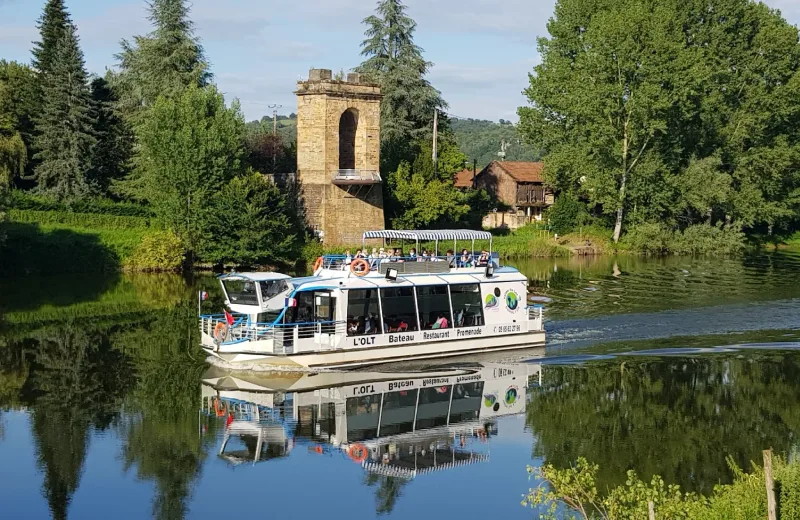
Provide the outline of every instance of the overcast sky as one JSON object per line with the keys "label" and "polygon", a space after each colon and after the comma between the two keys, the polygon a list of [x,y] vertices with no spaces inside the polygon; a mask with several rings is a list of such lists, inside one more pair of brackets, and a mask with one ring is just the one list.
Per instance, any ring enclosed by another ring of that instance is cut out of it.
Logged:
{"label": "overcast sky", "polygon": [[[280,112],[288,114],[297,108],[293,91],[298,79],[307,77],[309,67],[349,70],[361,62],[360,49],[364,28],[361,22],[375,7],[373,0],[193,0],[192,16],[211,63],[216,82],[229,99],[239,97],[247,120],[271,113],[270,104],[282,104]],[[406,0],[409,15],[417,21],[416,42],[424,48],[426,58],[435,64],[428,78],[441,91],[450,105],[449,112],[457,116],[490,119],[516,119],[516,108],[526,102],[521,93],[527,82],[527,74],[537,62],[536,38],[544,34],[555,0]],[[65,0],[77,26],[89,71],[100,74],[115,64],[114,55],[119,49],[119,39],[149,32],[145,0]],[[31,42],[39,38],[35,25],[45,0],[0,0],[0,58],[29,62]],[[791,23],[800,24],[800,0],[768,0],[770,6],[779,8]]]}

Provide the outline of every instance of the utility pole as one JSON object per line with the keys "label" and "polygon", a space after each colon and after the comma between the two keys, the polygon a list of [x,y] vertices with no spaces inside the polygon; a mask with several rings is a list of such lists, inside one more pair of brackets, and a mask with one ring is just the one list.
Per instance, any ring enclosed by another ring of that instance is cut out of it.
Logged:
{"label": "utility pole", "polygon": [[273,109],[273,136],[272,149],[273,174],[277,173],[276,170],[276,164],[277,134],[277,108],[281,108],[282,106],[278,104],[267,105]]}
{"label": "utility pole", "polygon": [[438,173],[437,170],[437,162],[438,158],[437,149],[438,125],[438,109],[434,109],[433,130],[432,158],[433,163],[434,177],[436,177]]}
{"label": "utility pole", "polygon": [[473,189],[476,188],[476,184],[477,166],[477,159],[473,159],[473,180],[472,185]]}

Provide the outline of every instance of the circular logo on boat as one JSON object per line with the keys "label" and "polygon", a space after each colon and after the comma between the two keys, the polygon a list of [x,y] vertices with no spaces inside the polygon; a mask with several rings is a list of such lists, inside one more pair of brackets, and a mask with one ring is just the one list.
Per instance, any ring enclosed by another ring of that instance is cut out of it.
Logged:
{"label": "circular logo on boat", "polygon": [[511,386],[505,392],[503,401],[506,407],[512,407],[516,402],[518,398],[518,388],[515,386]]}
{"label": "circular logo on boat", "polygon": [[504,295],[504,298],[507,309],[512,312],[516,312],[519,308],[520,304],[520,296],[516,291],[512,290],[507,290]]}
{"label": "circular logo on boat", "polygon": [[496,310],[499,308],[498,304],[498,300],[496,296],[492,294],[487,294],[485,298],[485,309],[492,310]]}

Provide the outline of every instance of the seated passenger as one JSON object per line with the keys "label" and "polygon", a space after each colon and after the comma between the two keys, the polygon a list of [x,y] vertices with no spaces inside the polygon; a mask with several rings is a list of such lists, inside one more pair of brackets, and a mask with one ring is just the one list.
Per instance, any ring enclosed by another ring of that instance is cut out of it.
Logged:
{"label": "seated passenger", "polygon": [[465,247],[462,251],[460,263],[462,268],[463,267],[472,267],[472,263],[473,259],[471,254],[468,252],[466,248]]}
{"label": "seated passenger", "polygon": [[447,320],[442,313],[439,313],[437,319],[434,323],[431,328],[434,329],[443,329],[448,328],[448,324],[449,325]]}
{"label": "seated passenger", "polygon": [[489,255],[487,251],[486,250],[482,250],[480,255],[478,259],[477,265],[480,267],[484,267],[488,265],[489,259]]}
{"label": "seated passenger", "polygon": [[446,255],[446,260],[451,268],[452,268],[456,267],[455,262],[455,256],[453,250],[448,249]]}
{"label": "seated passenger", "polygon": [[409,258],[412,262],[413,261],[417,260],[417,253],[415,248],[411,248],[410,252],[409,253]]}

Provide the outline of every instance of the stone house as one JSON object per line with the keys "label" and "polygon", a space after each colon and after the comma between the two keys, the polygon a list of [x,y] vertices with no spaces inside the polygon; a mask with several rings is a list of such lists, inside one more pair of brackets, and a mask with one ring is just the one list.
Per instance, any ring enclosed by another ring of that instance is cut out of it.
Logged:
{"label": "stone house", "polygon": [[454,187],[460,190],[466,190],[474,188],[473,182],[474,182],[476,176],[476,172],[472,169],[467,168],[455,174],[454,179]]}
{"label": "stone house", "polygon": [[554,196],[551,190],[545,186],[542,178],[543,162],[534,162],[493,161],[477,175],[475,182],[477,189],[484,188],[508,208],[504,212],[500,208],[484,217],[483,224],[484,228],[504,228],[515,229],[529,223],[542,220],[543,211],[554,203]]}

